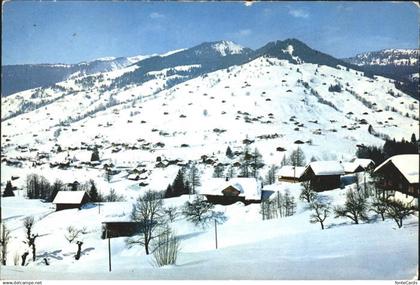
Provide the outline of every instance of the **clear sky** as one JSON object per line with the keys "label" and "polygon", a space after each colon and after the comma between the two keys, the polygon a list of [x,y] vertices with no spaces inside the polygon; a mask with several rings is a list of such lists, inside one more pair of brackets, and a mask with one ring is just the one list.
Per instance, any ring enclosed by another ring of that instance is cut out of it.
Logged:
{"label": "clear sky", "polygon": [[251,5],[246,5],[242,2],[169,2],[97,1],[93,2],[77,1],[38,2],[34,1],[11,1],[3,4],[2,33],[2,64],[45,63],[73,63],[108,56],[128,56],[161,53],[181,48],[188,48],[206,41],[231,40],[241,45],[255,49],[264,45],[270,41],[297,38],[311,47],[339,58],[352,56],[360,52],[378,50],[386,48],[418,48],[418,32],[419,8],[412,3],[372,2],[257,2]]}

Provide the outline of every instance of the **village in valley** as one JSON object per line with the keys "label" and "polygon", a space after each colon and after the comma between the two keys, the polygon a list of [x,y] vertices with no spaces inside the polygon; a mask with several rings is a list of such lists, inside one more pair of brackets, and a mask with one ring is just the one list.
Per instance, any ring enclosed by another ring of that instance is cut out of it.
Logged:
{"label": "village in valley", "polygon": [[[254,50],[227,40],[208,42],[159,54],[129,57],[104,58],[72,65],[57,64],[21,65],[2,65],[2,77],[12,82],[1,98],[1,195],[0,272],[2,280],[101,280],[105,279],[126,280],[302,280],[401,280],[418,279],[419,118],[418,79],[418,49],[383,50],[373,62],[394,59],[392,70],[409,73],[409,78],[385,73],[383,66],[361,64],[358,60],[373,57],[374,53],[339,59],[317,50],[295,38],[270,42]],[[30,81],[49,80],[32,87]]]}

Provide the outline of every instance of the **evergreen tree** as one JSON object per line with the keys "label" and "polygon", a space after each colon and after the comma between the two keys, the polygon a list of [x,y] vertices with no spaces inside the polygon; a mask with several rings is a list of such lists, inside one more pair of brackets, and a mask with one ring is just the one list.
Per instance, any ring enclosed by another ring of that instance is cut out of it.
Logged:
{"label": "evergreen tree", "polygon": [[233,159],[233,155],[234,156],[232,151],[229,145],[226,150],[226,156],[231,159],[232,157]]}
{"label": "evergreen tree", "polygon": [[90,196],[92,202],[100,202],[98,190],[97,189],[94,180],[91,179],[89,182],[90,184],[89,196]]}
{"label": "evergreen tree", "polygon": [[97,148],[95,148],[92,153],[91,157],[91,161],[98,161],[100,160],[99,156],[99,152]]}
{"label": "evergreen tree", "polygon": [[164,198],[168,198],[173,197],[173,189],[171,185],[169,183],[168,186],[165,192],[164,197]]}
{"label": "evergreen tree", "polygon": [[243,152],[242,161],[241,159],[240,176],[243,177],[250,177],[251,173],[250,169],[252,160],[252,156],[251,154],[248,146],[245,146],[245,148]]}
{"label": "evergreen tree", "polygon": [[416,144],[417,142],[417,140],[415,134],[413,133],[411,137],[411,142],[412,144]]}
{"label": "evergreen tree", "polygon": [[196,190],[196,187],[201,185],[199,171],[195,164],[196,163],[193,163],[189,171],[189,180],[191,187],[192,193],[190,194],[195,194]]}
{"label": "evergreen tree", "polygon": [[252,154],[251,162],[250,166],[252,171],[252,177],[257,178],[259,169],[263,167],[264,166],[264,162],[263,161],[262,156],[259,152],[257,148],[255,148]]}
{"label": "evergreen tree", "polygon": [[297,166],[304,166],[306,165],[306,161],[304,153],[300,147],[297,148],[297,149],[292,152],[289,159],[292,164],[292,165]]}
{"label": "evergreen tree", "polygon": [[[173,196],[171,197],[176,197],[184,194],[188,194],[190,189],[186,189],[185,182],[184,173],[183,169],[180,169],[172,185],[172,190]],[[188,192],[186,192],[187,190]]]}
{"label": "evergreen tree", "polygon": [[6,187],[3,193],[3,197],[8,197],[15,196],[13,192],[13,187],[11,183],[11,181],[7,181],[6,186]]}

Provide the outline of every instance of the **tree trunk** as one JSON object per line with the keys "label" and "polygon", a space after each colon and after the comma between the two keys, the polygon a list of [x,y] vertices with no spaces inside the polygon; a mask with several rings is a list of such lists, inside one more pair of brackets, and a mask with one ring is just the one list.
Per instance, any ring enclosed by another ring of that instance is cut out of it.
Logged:
{"label": "tree trunk", "polygon": [[322,230],[324,230],[324,226],[322,221],[320,221],[321,226]]}
{"label": "tree trunk", "polygon": [[83,242],[78,241],[77,243],[78,247],[77,254],[76,252],[75,259],[78,260],[79,260],[81,255],[81,248],[83,244]]}
{"label": "tree trunk", "polygon": [[33,261],[37,260],[36,259],[36,253],[35,240],[32,244],[32,249]]}
{"label": "tree trunk", "polygon": [[145,249],[146,255],[149,255],[149,243],[147,242],[145,242]]}
{"label": "tree trunk", "polygon": [[398,227],[401,228],[403,224],[402,218],[400,218],[399,221]]}
{"label": "tree trunk", "polygon": [[26,261],[26,259],[29,254],[30,253],[26,252],[21,256],[22,260],[21,266],[24,266]]}
{"label": "tree trunk", "polygon": [[381,214],[382,221],[384,221],[385,220],[384,213],[381,212],[380,214]]}

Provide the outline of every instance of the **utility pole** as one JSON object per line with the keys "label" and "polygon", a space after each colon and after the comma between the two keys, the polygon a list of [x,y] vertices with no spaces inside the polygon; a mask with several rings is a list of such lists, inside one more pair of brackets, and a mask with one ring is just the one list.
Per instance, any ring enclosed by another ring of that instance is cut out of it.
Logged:
{"label": "utility pole", "polygon": [[215,224],[215,241],[216,249],[218,249],[218,245],[217,234],[217,220],[216,219],[214,220]]}
{"label": "utility pole", "polygon": [[109,255],[108,253],[109,259],[109,272],[111,272],[111,248],[110,239],[109,230],[107,229],[108,245],[108,251]]}
{"label": "utility pole", "polygon": [[101,193],[99,188],[99,194],[98,201],[99,199],[98,204],[98,212],[100,215],[100,201]]}

